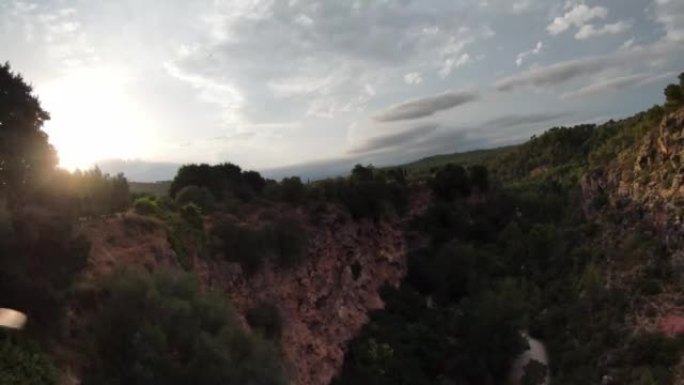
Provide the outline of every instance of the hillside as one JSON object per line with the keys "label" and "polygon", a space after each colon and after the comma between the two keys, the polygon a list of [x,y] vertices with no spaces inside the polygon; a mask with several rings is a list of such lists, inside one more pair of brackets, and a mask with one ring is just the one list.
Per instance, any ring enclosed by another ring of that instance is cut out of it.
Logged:
{"label": "hillside", "polygon": [[498,148],[477,150],[460,153],[438,155],[432,156],[401,165],[387,168],[392,168],[397,167],[406,169],[410,176],[417,179],[424,178],[430,175],[434,170],[445,166],[448,164],[458,164],[466,166],[482,164],[486,164],[494,159],[509,153],[514,150],[517,146],[507,146]]}
{"label": "hillside", "polygon": [[161,197],[168,196],[171,185],[171,181],[160,181],[158,182],[129,182],[131,193],[136,194],[147,194]]}

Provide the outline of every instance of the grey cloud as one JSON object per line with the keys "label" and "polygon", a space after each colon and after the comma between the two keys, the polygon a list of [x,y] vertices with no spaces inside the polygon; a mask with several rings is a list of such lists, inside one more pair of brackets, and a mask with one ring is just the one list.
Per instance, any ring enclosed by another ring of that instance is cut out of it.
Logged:
{"label": "grey cloud", "polygon": [[[207,9],[207,16],[198,22],[198,29],[210,32],[185,45],[172,64],[184,71],[219,84],[233,84],[245,99],[244,115],[248,119],[263,119],[266,110],[271,118],[280,119],[293,118],[287,114],[303,113],[312,116],[336,117],[340,113],[363,111],[374,95],[365,95],[366,84],[391,93],[385,85],[409,72],[436,73],[447,64],[463,64],[469,46],[491,35],[491,30],[478,21],[472,22],[476,6],[454,6],[452,0],[436,0],[427,7],[421,2],[398,0],[371,2],[300,0],[267,2],[255,10],[235,10],[233,5],[223,7],[219,3]],[[292,94],[298,98],[285,98]]]}
{"label": "grey cloud", "polygon": [[440,111],[446,110],[474,101],[478,99],[478,94],[473,92],[462,91],[460,92],[450,92],[439,95],[408,101],[392,107],[374,116],[373,119],[380,122],[387,122],[405,120],[410,120],[430,116]]}
{"label": "grey cloud", "polygon": [[419,141],[434,132],[439,125],[435,123],[426,123],[421,125],[408,129],[398,133],[370,138],[363,143],[352,149],[348,152],[352,154],[366,153],[396,148],[398,146],[417,141]]}
{"label": "grey cloud", "polygon": [[676,0],[658,0],[654,2],[656,20],[664,26],[666,38],[672,41],[684,42],[684,2]]}
{"label": "grey cloud", "polygon": [[596,56],[562,62],[551,65],[529,69],[520,73],[500,79],[494,84],[499,91],[505,92],[527,87],[540,88],[555,86],[588,76],[600,74],[609,70],[623,69],[646,65],[652,62],[654,58],[665,59],[671,58],[681,53],[683,46],[675,43],[662,42],[647,46],[638,46],[617,51],[607,55]]}
{"label": "grey cloud", "polygon": [[557,113],[541,113],[519,114],[508,115],[499,117],[486,122],[480,125],[483,128],[503,128],[535,124],[552,121],[559,118],[569,115],[569,113],[563,112]]}
{"label": "grey cloud", "polygon": [[665,79],[671,79],[675,78],[675,72],[667,72],[669,73],[655,75],[651,74],[639,74],[617,77],[594,83],[571,92],[564,93],[561,98],[572,98],[589,96],[612,91],[616,91],[631,87],[650,83]]}

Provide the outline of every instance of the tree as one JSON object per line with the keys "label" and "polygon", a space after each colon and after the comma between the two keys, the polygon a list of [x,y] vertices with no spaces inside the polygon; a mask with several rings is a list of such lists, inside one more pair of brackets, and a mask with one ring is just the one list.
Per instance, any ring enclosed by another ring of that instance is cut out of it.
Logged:
{"label": "tree", "polygon": [[300,203],[304,197],[304,185],[299,177],[293,176],[294,177],[284,178],[281,182],[281,189],[282,199],[288,202],[293,203]]}
{"label": "tree", "polygon": [[373,180],[374,173],[373,172],[373,166],[369,165],[365,167],[359,164],[356,164],[351,173],[352,179],[363,182],[365,182]]}
{"label": "tree", "polygon": [[666,97],[666,101],[665,106],[666,110],[671,110],[676,108],[680,106],[684,103],[684,99],[683,90],[681,87],[674,84],[670,84],[665,88],[664,93]]}
{"label": "tree", "polygon": [[469,173],[472,184],[475,187],[482,193],[487,192],[489,185],[489,175],[488,170],[485,166],[479,165],[474,165],[469,168]]}
{"label": "tree", "polygon": [[44,122],[50,119],[49,114],[41,107],[37,97],[33,95],[32,87],[25,82],[21,75],[12,72],[9,63],[0,65],[0,191],[15,199],[28,186],[32,184],[43,172],[53,170],[57,163],[57,156],[55,151],[48,141],[47,135],[41,129]]}
{"label": "tree", "polygon": [[288,383],[274,345],[257,336],[246,334],[242,329],[230,305],[221,294],[200,290],[198,279],[192,275],[167,271],[148,273],[142,270],[118,269],[96,287],[100,302],[91,326],[92,337],[90,357],[83,373],[82,384],[197,384],[241,384],[284,385]]}
{"label": "tree", "polygon": [[215,204],[214,196],[212,194],[206,187],[199,187],[194,185],[190,185],[182,188],[176,195],[176,201],[181,205],[192,203],[198,206],[204,213],[211,211]]}
{"label": "tree", "polygon": [[464,197],[470,195],[471,187],[469,177],[464,167],[458,165],[448,164],[436,173],[431,183],[432,190],[436,196],[440,199],[447,201],[453,200],[457,197]]}

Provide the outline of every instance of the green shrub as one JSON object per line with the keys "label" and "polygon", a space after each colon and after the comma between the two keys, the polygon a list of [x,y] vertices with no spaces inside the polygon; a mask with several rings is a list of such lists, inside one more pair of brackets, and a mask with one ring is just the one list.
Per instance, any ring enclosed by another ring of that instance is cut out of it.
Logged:
{"label": "green shrub", "polygon": [[136,199],[134,203],[134,208],[135,212],[141,215],[156,215],[160,213],[160,209],[156,199],[152,197],[147,196]]}
{"label": "green shrub", "polygon": [[269,234],[261,229],[239,224],[232,220],[223,220],[213,226],[211,231],[212,235],[212,244],[214,250],[223,254],[226,260],[239,263],[245,272],[252,274],[256,272],[263,264],[271,248],[272,244]]}
{"label": "green shrub", "polygon": [[143,271],[122,269],[114,272],[99,288],[100,307],[91,326],[92,349],[83,376],[83,385],[116,384],[161,384],[170,385],[193,384],[248,384],[285,385],[287,382],[275,346],[257,336],[248,335],[242,330],[223,294],[201,293],[196,277],[183,273],[162,272],[151,275]]}
{"label": "green shrub", "polygon": [[34,344],[16,336],[12,336],[7,333],[0,330],[0,384],[43,385],[56,385],[58,380],[58,372],[51,359]]}
{"label": "green shrub", "polygon": [[260,333],[265,337],[272,340],[280,338],[282,330],[282,318],[280,312],[276,306],[270,303],[262,302],[251,308],[247,313],[246,318],[250,328]]}
{"label": "green shrub", "polygon": [[182,206],[190,203],[194,204],[206,213],[212,210],[215,205],[215,199],[210,190],[205,187],[199,187],[194,185],[190,185],[182,188],[176,195],[175,201]]}

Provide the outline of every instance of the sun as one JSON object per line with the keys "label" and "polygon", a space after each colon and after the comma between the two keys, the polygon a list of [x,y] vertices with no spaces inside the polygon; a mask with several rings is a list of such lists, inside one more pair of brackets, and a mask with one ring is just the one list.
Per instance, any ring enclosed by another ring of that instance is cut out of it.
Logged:
{"label": "sun", "polygon": [[58,151],[60,167],[70,170],[91,168],[98,160],[117,158],[126,159],[147,157],[152,149],[151,123],[144,111],[127,88],[128,78],[123,72],[107,68],[83,69],[70,72],[64,76],[54,80],[37,89],[43,108],[50,113],[51,118],[45,125],[45,130],[49,136],[49,140]]}

